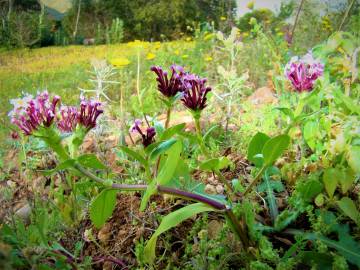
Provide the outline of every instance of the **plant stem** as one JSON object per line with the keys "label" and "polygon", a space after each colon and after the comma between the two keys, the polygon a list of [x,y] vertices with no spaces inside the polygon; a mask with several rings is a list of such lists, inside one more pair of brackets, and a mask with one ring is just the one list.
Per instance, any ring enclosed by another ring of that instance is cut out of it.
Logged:
{"label": "plant stem", "polygon": [[[226,179],[219,170],[216,170],[214,171],[215,173],[223,184],[225,185],[229,193],[232,193],[230,194],[233,195],[232,192],[233,192],[232,188]],[[232,197],[234,196],[232,196],[230,196]]]}
{"label": "plant stem", "polygon": [[228,218],[232,225],[234,230],[240,239],[245,249],[250,246],[250,245],[246,230],[242,225],[237,219],[231,208],[230,208],[225,211],[225,214]]}
{"label": "plant stem", "polygon": [[200,118],[195,116],[194,115],[194,119],[196,131],[200,147],[201,150],[206,157],[209,158],[209,154],[206,149],[203,139],[201,129],[200,122]]}
{"label": "plant stem", "polygon": [[252,188],[258,181],[262,176],[262,175],[266,168],[266,166],[263,166],[253,180],[250,184],[246,189],[244,193],[244,196],[248,194],[251,190]]}
{"label": "plant stem", "polygon": [[[136,185],[120,184],[114,183],[110,186],[115,189],[120,189],[126,191],[137,191],[146,190],[147,186],[148,185],[141,185],[143,184]],[[89,178],[100,184],[105,184],[105,180],[95,175],[89,171],[87,170],[79,164],[75,162],[74,167],[74,168]]]}
{"label": "plant stem", "polygon": [[356,0],[353,0],[348,7],[344,16],[339,27],[338,31],[342,31],[341,30],[348,16],[353,5],[355,1]]}
{"label": "plant stem", "polygon": [[[157,190],[160,194],[164,194],[173,195],[187,200],[200,202],[208,205],[212,207],[217,210],[224,211],[225,209],[225,214],[229,219],[232,225],[234,230],[239,237],[242,243],[245,248],[249,247],[249,241],[247,235],[246,229],[239,223],[234,214],[230,206],[212,199],[206,196],[169,187],[158,185]],[[117,189],[124,191],[143,191],[147,189],[148,185],[138,185],[116,184],[112,184],[111,187]],[[73,167],[91,179],[99,183],[104,184],[105,180],[100,178],[88,171],[79,164],[75,164]]]}
{"label": "plant stem", "polygon": [[166,119],[165,125],[165,129],[167,129],[169,126],[171,114],[172,107],[169,106],[167,110]]}

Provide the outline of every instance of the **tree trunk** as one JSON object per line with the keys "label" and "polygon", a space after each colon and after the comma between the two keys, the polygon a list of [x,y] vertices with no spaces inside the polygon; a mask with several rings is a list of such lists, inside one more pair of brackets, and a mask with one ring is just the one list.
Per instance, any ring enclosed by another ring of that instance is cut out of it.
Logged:
{"label": "tree trunk", "polygon": [[75,27],[73,34],[73,39],[75,40],[77,33],[79,20],[80,16],[81,6],[81,0],[78,0],[78,8],[76,20]]}

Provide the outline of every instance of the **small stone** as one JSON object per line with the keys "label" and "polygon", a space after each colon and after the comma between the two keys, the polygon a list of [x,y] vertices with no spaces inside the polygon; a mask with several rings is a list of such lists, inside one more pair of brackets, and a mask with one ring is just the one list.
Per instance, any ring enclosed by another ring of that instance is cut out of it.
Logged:
{"label": "small stone", "polygon": [[24,222],[28,222],[30,220],[31,208],[29,204],[27,203],[24,205],[15,212],[15,215],[21,218]]}
{"label": "small stone", "polygon": [[97,236],[99,240],[101,243],[105,243],[109,240],[112,233],[111,232],[111,225],[112,224],[108,223],[104,225],[99,231]]}
{"label": "small stone", "polygon": [[211,185],[212,184],[207,184],[205,187],[205,192],[209,194],[216,194],[216,190],[215,186]]}
{"label": "small stone", "polygon": [[221,185],[217,185],[216,188],[216,192],[219,194],[223,194],[224,192],[224,187]]}
{"label": "small stone", "polygon": [[248,166],[244,169],[249,172],[252,170],[252,166]]}
{"label": "small stone", "polygon": [[17,186],[16,182],[9,180],[6,182],[9,187],[14,189],[15,187],[16,189],[16,184]]}
{"label": "small stone", "polygon": [[44,177],[41,176],[36,178],[32,181],[32,186],[34,190],[43,190],[44,188],[44,187],[46,180]]}
{"label": "small stone", "polygon": [[208,182],[213,185],[217,185],[218,184],[218,180],[212,175],[208,178]]}

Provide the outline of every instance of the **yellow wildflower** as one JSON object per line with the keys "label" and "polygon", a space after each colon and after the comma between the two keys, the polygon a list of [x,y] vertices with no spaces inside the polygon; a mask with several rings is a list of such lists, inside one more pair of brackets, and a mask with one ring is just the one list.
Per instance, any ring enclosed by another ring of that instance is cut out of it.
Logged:
{"label": "yellow wildflower", "polygon": [[247,5],[246,7],[251,10],[254,8],[254,1],[250,1]]}
{"label": "yellow wildflower", "polygon": [[154,47],[156,50],[160,48],[161,47],[161,43],[159,42],[155,42],[154,45]]}
{"label": "yellow wildflower", "polygon": [[214,33],[209,33],[204,36],[204,41],[207,41],[212,39],[216,36],[215,35]]}
{"label": "yellow wildflower", "polygon": [[111,59],[110,62],[113,66],[118,67],[124,67],[130,64],[131,63],[127,58],[121,57],[119,58]]}
{"label": "yellow wildflower", "polygon": [[207,62],[210,62],[214,59],[210,56],[207,56],[203,59]]}
{"label": "yellow wildflower", "polygon": [[149,52],[146,56],[147,61],[148,60],[151,60],[155,58],[157,56],[153,53]]}
{"label": "yellow wildflower", "polygon": [[178,49],[174,51],[175,56],[176,55],[179,55],[180,53],[180,51]]}
{"label": "yellow wildflower", "polygon": [[225,16],[221,16],[220,19],[221,21],[225,21],[227,18]]}
{"label": "yellow wildflower", "polygon": [[188,42],[192,40],[191,37],[187,37],[186,40]]}

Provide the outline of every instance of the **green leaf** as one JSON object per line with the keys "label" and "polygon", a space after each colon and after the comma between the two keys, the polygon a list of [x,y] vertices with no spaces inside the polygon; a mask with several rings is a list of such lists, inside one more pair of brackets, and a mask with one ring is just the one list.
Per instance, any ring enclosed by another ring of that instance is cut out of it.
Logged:
{"label": "green leaf", "polygon": [[75,160],[73,159],[69,159],[57,165],[56,168],[49,170],[41,170],[41,174],[42,173],[47,176],[49,176],[57,172],[58,171],[67,169],[72,168],[75,163]]}
{"label": "green leaf", "polygon": [[163,142],[162,142],[154,148],[150,154],[150,160],[154,160],[155,159],[160,155],[165,152],[173,146],[178,140],[174,139],[176,138],[172,138]]}
{"label": "green leaf", "polygon": [[349,217],[359,226],[360,226],[360,213],[357,209],[355,203],[351,199],[347,197],[343,197],[340,201],[337,202],[338,205],[341,210]]}
{"label": "green leaf", "polygon": [[323,181],[325,189],[330,198],[332,198],[336,189],[338,183],[338,179],[342,177],[341,171],[335,168],[327,168],[324,172],[323,177]]}
{"label": "green leaf", "polygon": [[217,127],[218,129],[219,125],[215,125],[211,127],[210,127],[204,135],[203,138],[204,141],[206,141],[209,136],[213,130],[214,131]]}
{"label": "green leaf", "polygon": [[169,128],[164,131],[160,139],[161,140],[166,140],[170,139],[173,135],[177,134],[185,128],[185,123],[181,123],[181,124],[176,125]]}
{"label": "green leaf", "polygon": [[297,218],[301,213],[301,212],[295,209],[293,210],[286,209],[279,214],[275,220],[274,224],[274,228],[278,231],[280,231],[287,227],[290,224],[297,219]]}
{"label": "green leaf", "polygon": [[274,222],[276,218],[278,215],[278,209],[276,199],[274,194],[273,189],[271,185],[271,177],[270,179],[271,173],[271,168],[267,168],[265,171],[264,176],[264,183],[266,187],[266,192],[267,196],[266,199],[269,206],[269,209],[272,222]]}
{"label": "green leaf", "polygon": [[347,109],[352,113],[356,113],[356,114],[360,115],[360,111],[359,106],[355,103],[353,99],[343,94],[339,89],[335,89],[333,92],[335,99],[335,100],[340,102],[344,104]]}
{"label": "green leaf", "polygon": [[311,233],[306,233],[303,237],[309,240],[319,240],[321,241],[329,247],[335,249],[350,262],[360,267],[360,244],[353,240],[349,234],[347,233],[339,233],[339,241],[335,241],[328,238],[319,234]]}
{"label": "green leaf", "polygon": [[349,165],[356,174],[360,173],[360,146],[357,146],[351,145],[349,148],[348,152],[346,157]]}
{"label": "green leaf", "polygon": [[199,169],[206,171],[219,171],[230,166],[233,163],[226,157],[219,157],[221,158],[216,158],[207,160],[200,164]]}
{"label": "green leaf", "polygon": [[279,158],[290,144],[290,138],[289,136],[284,134],[285,135],[280,135],[273,138],[272,138],[266,142],[262,150],[262,153],[264,158],[264,162],[266,166],[269,166]]}
{"label": "green leaf", "polygon": [[106,169],[107,167],[98,159],[96,155],[92,154],[86,154],[79,156],[77,159],[78,162],[85,167],[87,167],[95,169]]}
{"label": "green leaf", "polygon": [[248,149],[247,159],[256,165],[256,167],[261,167],[263,162],[263,159],[259,157],[256,157],[257,155],[262,153],[263,148],[266,142],[270,140],[270,137],[263,133],[259,132],[251,139]]}
{"label": "green leaf", "polygon": [[160,172],[157,177],[157,183],[160,185],[166,185],[171,179],[176,169],[181,155],[182,149],[182,145],[181,141],[177,141],[166,153],[167,153],[167,158],[163,166],[162,167]]}
{"label": "green leaf", "polygon": [[341,176],[338,180],[341,186],[342,193],[344,194],[349,191],[349,190],[352,186],[353,185],[356,178],[355,179],[355,175],[351,168],[341,169]]}
{"label": "green leaf", "polygon": [[294,120],[294,114],[292,110],[288,108],[284,107],[275,107],[277,108],[273,108],[278,110],[280,111],[287,116],[290,117],[291,120]]}
{"label": "green leaf", "polygon": [[155,251],[157,239],[159,235],[172,228],[176,226],[180,223],[189,218],[199,213],[209,211],[215,211],[215,209],[211,207],[201,203],[196,203],[184,207],[173,212],[164,217],[160,225],[147,243],[145,247],[144,254],[146,259],[148,263],[152,264],[155,258]]}
{"label": "green leaf", "polygon": [[136,152],[125,146],[120,146],[120,149],[124,152],[129,156],[133,158],[139,162],[144,166],[147,166],[147,162],[145,158],[140,154],[137,152]]}
{"label": "green leaf", "polygon": [[166,185],[172,178],[175,172],[179,162],[182,150],[182,145],[181,141],[175,141],[167,151],[163,154],[168,154],[164,163],[161,167],[156,179],[154,179],[148,187],[142,199],[140,207],[140,211],[144,211],[146,207],[147,203],[150,198],[156,191],[156,185]]}
{"label": "green leaf", "polygon": [[111,189],[105,189],[93,200],[90,206],[90,218],[96,228],[100,228],[112,214],[116,204],[116,198],[117,190]]}
{"label": "green leaf", "polygon": [[323,190],[323,186],[321,182],[315,179],[310,179],[308,180],[297,187],[297,192],[303,201],[308,203],[313,201],[312,200]]}
{"label": "green leaf", "polygon": [[300,251],[298,255],[301,259],[302,262],[309,266],[315,266],[313,265],[322,266],[317,268],[316,269],[326,270],[324,269],[332,270],[333,258],[334,257],[329,254],[322,253],[311,251]]}
{"label": "green leaf", "polygon": [[316,145],[316,140],[319,129],[318,124],[316,121],[307,121],[304,126],[303,131],[303,133],[304,139],[311,149],[314,150]]}

